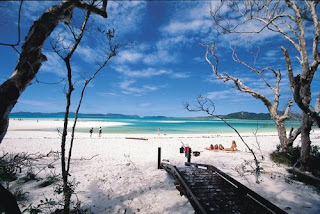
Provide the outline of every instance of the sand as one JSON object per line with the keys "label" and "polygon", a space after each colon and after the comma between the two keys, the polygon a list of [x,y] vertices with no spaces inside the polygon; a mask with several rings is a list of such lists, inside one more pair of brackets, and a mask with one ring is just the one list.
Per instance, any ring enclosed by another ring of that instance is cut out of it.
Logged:
{"label": "sand", "polygon": [[[201,151],[200,157],[192,157],[192,162],[213,165],[272,202],[289,213],[320,213],[320,195],[314,188],[288,178],[287,168],[282,165],[278,165],[270,161],[269,154],[275,150],[279,141],[276,133],[258,133],[258,139],[264,159],[262,161],[260,152],[257,148],[256,139],[252,133],[242,133],[245,140],[255,151],[263,168],[263,172],[260,178],[260,184],[255,183],[255,178],[251,171],[243,172],[240,167],[247,161],[251,162],[253,158],[236,134],[165,134],[103,134],[100,138],[96,132],[91,138],[89,133],[76,133],[70,173],[72,179],[79,183],[75,191],[84,208],[89,208],[95,213],[144,213],[149,214],[168,213],[195,213],[188,200],[175,189],[174,180],[166,171],[157,169],[157,155],[158,147],[161,147],[163,160],[175,165],[183,165],[186,160],[185,155],[178,153],[182,143],[187,144],[195,151]],[[62,126],[62,121],[44,120],[39,121],[33,120],[11,120],[8,132],[0,147],[0,151],[12,153],[25,152],[32,154],[46,154],[52,151],[60,151],[61,138],[55,129]],[[29,192],[27,196],[28,200],[20,204],[22,210],[31,203],[35,205],[39,204],[41,199],[50,198],[57,200],[61,196],[53,194],[55,184],[44,188],[37,187],[41,181],[30,181],[21,185],[23,190]],[[45,178],[49,175],[61,173],[60,161],[52,154],[37,161],[32,170],[41,178]],[[237,141],[239,152],[208,151],[203,149],[211,144],[221,144],[226,147],[230,146],[232,140]],[[316,131],[311,134],[312,145],[320,145],[320,131]],[[82,121],[78,127],[97,127],[107,125],[94,122],[88,122]],[[145,138],[149,140],[126,139],[128,138]],[[28,169],[23,169],[19,176],[23,175]],[[297,139],[295,144],[300,143]],[[50,163],[51,167],[46,167]]]}

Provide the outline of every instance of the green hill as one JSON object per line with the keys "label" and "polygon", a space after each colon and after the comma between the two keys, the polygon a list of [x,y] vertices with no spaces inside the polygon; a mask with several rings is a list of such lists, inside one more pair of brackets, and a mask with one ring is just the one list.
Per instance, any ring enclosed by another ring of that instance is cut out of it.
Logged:
{"label": "green hill", "polygon": [[268,113],[258,113],[242,112],[237,112],[235,113],[231,113],[224,116],[222,116],[226,119],[240,119],[257,120],[270,120],[271,118],[270,114]]}

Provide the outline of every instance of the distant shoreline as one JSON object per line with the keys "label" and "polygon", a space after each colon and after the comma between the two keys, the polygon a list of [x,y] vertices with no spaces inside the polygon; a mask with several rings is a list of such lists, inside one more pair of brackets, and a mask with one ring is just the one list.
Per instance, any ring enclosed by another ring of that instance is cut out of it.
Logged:
{"label": "distant shoreline", "polygon": [[[99,113],[97,114],[85,113],[81,113],[77,116],[80,118],[86,119],[90,118],[95,119],[93,118],[106,119],[114,119],[118,118],[119,119],[124,118],[129,119],[127,118],[134,119],[207,119],[212,120],[219,119],[210,116],[186,117],[178,117],[156,116],[143,116],[143,117],[136,115],[128,115],[116,113],[111,113],[103,114]],[[225,115],[220,115],[218,116],[228,120],[230,119],[233,120],[271,120],[270,113],[260,113],[240,112],[236,112]],[[65,113],[63,112],[50,113],[32,112],[14,112],[10,113],[9,117],[13,119],[16,118],[32,118],[36,119],[45,118],[64,118]],[[293,112],[292,117],[289,121],[299,121],[301,118],[301,114]],[[69,118],[75,118],[75,112],[69,112]]]}
{"label": "distant shoreline", "polygon": [[[171,118],[79,118],[76,127],[76,132],[81,133],[87,133],[93,127],[95,133],[101,126],[103,133],[114,134],[155,134],[159,128],[162,135],[177,134],[211,134],[234,133],[234,131],[219,119],[193,119]],[[57,131],[57,129],[62,130],[63,126],[63,117],[53,117],[48,118],[44,117],[20,117],[18,118],[10,118],[9,125],[9,130],[14,131],[29,131],[33,130],[42,131]],[[272,120],[252,120],[228,119],[228,122],[241,133],[254,133],[257,129],[259,133],[265,133],[276,132],[276,128]],[[291,127],[299,127],[301,123],[293,122],[288,122],[287,126],[288,132]],[[70,118],[68,128],[71,128],[73,124],[73,118]]]}

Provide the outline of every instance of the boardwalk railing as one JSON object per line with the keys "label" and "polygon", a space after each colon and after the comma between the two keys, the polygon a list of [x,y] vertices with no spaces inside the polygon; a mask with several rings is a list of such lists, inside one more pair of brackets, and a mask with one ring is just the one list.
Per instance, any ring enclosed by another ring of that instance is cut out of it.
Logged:
{"label": "boardwalk railing", "polygon": [[[197,213],[205,214],[210,213],[221,213],[226,210],[225,207],[219,208],[220,205],[215,206],[214,203],[224,200],[232,200],[230,201],[224,201],[231,204],[228,206],[233,206],[232,211],[236,211],[236,213],[255,213],[255,208],[262,213],[274,213],[285,214],[286,212],[237,181],[212,165],[191,163],[186,163],[185,167],[178,167],[165,163],[161,163],[161,167],[174,176],[179,183],[182,191],[188,198]],[[248,203],[249,205],[244,206],[243,203]],[[196,177],[198,172],[201,176]],[[228,195],[227,198],[223,196]],[[212,180],[218,180],[216,182]],[[223,198],[220,200],[219,197]],[[247,211],[242,211],[247,209]],[[205,175],[203,172],[204,169]]]}

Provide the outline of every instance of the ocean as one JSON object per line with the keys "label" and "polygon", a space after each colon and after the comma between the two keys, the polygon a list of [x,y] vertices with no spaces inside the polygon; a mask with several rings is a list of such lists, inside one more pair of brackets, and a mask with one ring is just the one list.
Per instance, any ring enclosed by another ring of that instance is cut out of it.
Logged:
{"label": "ocean", "polygon": [[[156,133],[159,128],[162,134],[166,133],[169,134],[184,134],[182,133],[191,134],[205,134],[230,133],[234,132],[231,128],[226,125],[221,119],[211,119],[207,118],[203,119],[179,118],[104,118],[80,117],[79,120],[98,121],[120,122],[125,124],[118,126],[102,127],[103,134],[104,133]],[[251,133],[256,131],[261,132],[275,132],[276,130],[275,126],[272,120],[233,120],[229,119],[226,121],[240,132],[247,132]],[[296,128],[300,126],[299,121],[290,121],[285,123],[289,131],[292,127]],[[28,117],[19,117],[23,119],[56,119],[63,120],[63,117]],[[88,128],[77,128],[76,132],[88,132]],[[17,117],[10,117],[13,118],[19,118]]]}
{"label": "ocean", "polygon": [[[127,123],[124,126],[110,127],[103,129],[104,134],[105,133],[157,133],[158,127],[163,135],[165,133],[179,134],[184,133],[190,134],[211,133],[230,133],[235,131],[226,125],[222,120],[216,119],[192,119],[170,118],[148,118],[130,119],[122,118],[120,119],[108,119],[108,121],[121,122]],[[226,121],[240,132],[253,132],[259,129],[259,132],[269,132],[276,131],[275,125],[272,120],[228,120]],[[299,127],[299,122],[288,122],[287,124],[289,129],[292,127]]]}

